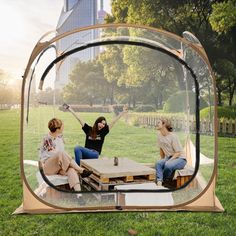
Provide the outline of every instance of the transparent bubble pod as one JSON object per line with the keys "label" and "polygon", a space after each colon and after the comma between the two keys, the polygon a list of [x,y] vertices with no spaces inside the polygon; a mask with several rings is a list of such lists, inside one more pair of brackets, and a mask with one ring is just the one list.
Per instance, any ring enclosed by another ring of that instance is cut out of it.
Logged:
{"label": "transparent bubble pod", "polygon": [[[155,28],[125,24],[106,24],[76,29],[62,34],[51,32],[41,38],[33,50],[23,77],[21,117],[21,168],[24,193],[23,212],[113,211],[130,210],[201,210],[219,211],[223,209],[214,193],[217,165],[217,121],[215,79],[205,51],[196,37],[189,32],[183,32],[183,37]],[[81,191],[76,191],[68,183],[68,174],[46,175],[39,155],[42,138],[49,132],[48,127],[49,120],[55,117],[63,121],[64,129],[63,135],[66,153],[75,159],[74,146],[84,146],[85,135],[78,120],[62,104],[67,103],[91,127],[98,116],[104,116],[109,126],[117,116],[122,116],[110,130],[106,137],[98,159],[82,159],[79,166],[94,172],[88,177],[79,177]],[[173,171],[171,178],[162,187],[156,184],[156,164],[160,157],[157,142],[157,124],[162,119],[168,119],[172,123],[173,131],[180,141],[187,163],[183,169]],[[128,107],[128,112],[122,113],[122,106]],[[79,200],[82,195],[83,201]]]}

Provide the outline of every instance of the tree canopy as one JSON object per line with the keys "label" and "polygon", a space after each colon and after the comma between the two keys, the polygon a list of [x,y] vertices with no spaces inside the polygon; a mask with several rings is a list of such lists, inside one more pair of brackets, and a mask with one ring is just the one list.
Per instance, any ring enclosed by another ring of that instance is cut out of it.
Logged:
{"label": "tree canopy", "polygon": [[236,0],[227,0],[229,1],[220,2],[213,4],[212,8],[213,8],[212,14],[211,14],[210,18],[210,22],[212,26],[213,30],[214,30],[219,33],[226,33],[230,31],[234,28],[236,28]]}
{"label": "tree canopy", "polygon": [[[187,87],[184,75],[185,71],[180,63],[157,51],[142,47],[126,45],[111,45],[103,47],[103,50],[94,61],[86,62],[79,62],[73,71],[70,76],[70,82],[63,91],[63,95],[64,99],[71,103],[84,103],[85,101],[92,105],[96,103],[111,104],[119,102],[123,102],[128,103],[134,107],[138,104],[152,104],[158,109],[162,107],[169,97],[179,91],[191,90],[194,91],[194,81],[189,72],[187,72],[188,81]],[[235,66],[236,56],[234,52],[236,48],[235,35],[235,0],[221,1],[214,0],[210,1],[192,0],[174,1],[170,0],[162,1],[145,0],[141,1],[133,0],[112,0],[112,14],[106,17],[106,23],[133,23],[139,25],[145,25],[163,29],[174,33],[181,36],[184,31],[190,31],[199,39],[206,51],[213,68],[217,81],[217,89],[219,105],[226,103],[230,105],[234,104],[234,98],[236,89],[235,82]],[[186,60],[196,74],[201,84],[200,91],[200,95],[208,100],[208,105],[212,104],[212,92],[209,88],[210,76],[206,66],[200,58],[194,57],[193,52],[187,50]],[[126,36],[137,37],[147,37],[146,32],[141,30],[118,29],[104,29],[103,35],[122,35],[122,30]],[[164,44],[168,45],[168,39],[162,39]],[[180,43],[174,47],[181,47]],[[195,58],[193,62],[190,58]]]}
{"label": "tree canopy", "polygon": [[[236,0],[221,1],[215,0],[211,1],[191,0],[176,1],[168,0],[164,1],[158,0],[157,1],[149,0],[138,1],[134,0],[112,0],[112,15],[107,17],[107,22],[113,22],[117,23],[121,22],[126,23],[131,23],[145,25],[163,29],[177,34],[181,36],[183,31],[190,31],[199,39],[206,51],[210,61],[213,66],[215,74],[218,76],[217,81],[223,84],[228,84],[229,78],[231,78],[230,81],[234,81],[235,77],[233,70],[229,70],[226,76],[219,76],[219,70],[223,72],[222,68],[217,69],[219,60],[226,60],[235,67],[236,56],[234,52],[236,51]],[[130,49],[124,52],[124,61],[129,64],[128,74],[133,74],[133,81],[134,79],[134,74],[142,77],[139,68],[134,64],[138,61],[130,61],[127,54],[132,52]],[[222,91],[224,99],[229,101],[227,102],[232,105],[232,97],[235,96],[235,86],[228,86],[227,89],[223,89]],[[225,66],[224,70],[227,70],[227,66],[224,62],[223,66]],[[138,84],[141,80],[141,78],[136,78]],[[181,86],[181,81],[178,82]],[[221,100],[219,103],[223,104]]]}

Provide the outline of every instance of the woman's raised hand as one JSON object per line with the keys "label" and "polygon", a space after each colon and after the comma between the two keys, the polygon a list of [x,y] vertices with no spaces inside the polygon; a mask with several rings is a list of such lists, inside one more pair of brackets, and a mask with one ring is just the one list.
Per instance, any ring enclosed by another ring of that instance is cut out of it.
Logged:
{"label": "woman's raised hand", "polygon": [[69,109],[71,107],[67,104],[65,103],[62,105],[64,109]]}
{"label": "woman's raised hand", "polygon": [[128,105],[124,105],[123,108],[123,113],[127,113],[128,111]]}

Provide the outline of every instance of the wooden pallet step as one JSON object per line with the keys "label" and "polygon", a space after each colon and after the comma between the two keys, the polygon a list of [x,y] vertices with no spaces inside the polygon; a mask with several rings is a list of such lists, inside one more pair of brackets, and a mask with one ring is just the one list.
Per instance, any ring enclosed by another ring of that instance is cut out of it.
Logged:
{"label": "wooden pallet step", "polygon": [[138,178],[140,179],[134,179],[134,181],[130,182],[125,182],[124,180],[120,179],[114,179],[112,180],[108,183],[103,183],[95,181],[92,177],[86,177],[88,178],[83,178],[83,181],[94,189],[94,190],[98,191],[103,190],[107,191],[114,190],[114,186],[119,185],[135,184],[148,183],[153,182],[146,179]]}
{"label": "wooden pallet step", "polygon": [[[177,185],[176,187],[178,188],[185,184],[186,182],[190,180],[191,176],[191,175],[189,176],[178,176],[177,179]],[[191,181],[188,185],[188,187],[196,187],[197,185],[197,180],[195,179]]]}
{"label": "wooden pallet step", "polygon": [[126,176],[116,177],[112,177],[100,176],[95,173],[94,173],[89,177],[91,178],[97,182],[100,183],[106,183],[108,184],[114,181],[118,182],[116,181],[132,182],[136,180],[146,180],[150,181],[155,180],[155,175],[153,174],[146,175],[130,176],[131,175]]}

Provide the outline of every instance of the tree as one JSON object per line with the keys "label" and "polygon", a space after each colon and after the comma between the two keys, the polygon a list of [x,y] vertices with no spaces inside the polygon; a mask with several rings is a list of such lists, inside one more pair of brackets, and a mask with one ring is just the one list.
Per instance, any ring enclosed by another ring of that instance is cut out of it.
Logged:
{"label": "tree", "polygon": [[53,91],[51,87],[48,87],[44,90],[39,91],[38,95],[37,93],[36,96],[36,100],[38,104],[51,105],[53,104]]}
{"label": "tree", "polygon": [[[235,0],[222,1],[216,0],[209,1],[195,0],[174,1],[170,0],[163,1],[159,0],[155,1],[151,0],[135,1],[137,0],[112,0],[112,10],[113,16],[106,19],[110,22],[122,22],[146,25],[167,30],[180,35],[186,30],[192,32],[200,41],[206,50],[210,61],[212,65],[216,64],[216,61],[220,59],[226,59],[235,65],[236,57],[235,51],[236,51],[236,39],[235,35],[236,31],[235,26]],[[205,94],[207,90],[207,80],[209,80],[209,75],[203,71],[205,67],[200,67],[200,62],[197,68],[203,70],[199,74],[204,85],[201,89]],[[174,66],[176,74],[180,75],[182,70],[178,63]],[[179,80],[180,90],[184,89],[183,83]],[[227,95],[230,104],[231,95],[231,90],[227,90],[230,94]],[[218,32],[226,32],[223,34],[218,34]],[[189,84],[189,89],[193,85]],[[178,44],[173,46],[178,47]],[[180,76],[176,78],[182,78]]]}
{"label": "tree", "polygon": [[166,94],[175,92],[179,87],[176,77],[178,77],[176,73],[174,73],[173,65],[174,59],[158,51],[141,47],[133,46],[125,46],[124,50],[124,62],[128,65],[127,74],[123,79],[123,83],[128,87],[133,86],[139,88],[136,92],[139,98],[142,98],[142,100],[155,105],[157,109],[162,106],[163,99],[166,97]]}
{"label": "tree", "polygon": [[101,103],[105,104],[108,96],[109,90],[109,83],[104,79],[103,68],[99,62],[95,60],[96,61],[80,62],[78,63],[70,76],[70,83],[64,88],[63,93],[63,99],[68,102],[74,104],[83,103],[92,105],[95,103]]}
{"label": "tree", "polygon": [[218,93],[218,105],[222,105],[223,104],[222,99],[222,95],[225,94],[228,99],[228,105],[230,106],[232,105],[233,97],[235,93],[236,89],[236,68],[234,64],[229,61],[224,59],[225,60],[219,60],[215,63],[214,67],[215,67],[217,83],[216,84],[217,89]]}
{"label": "tree", "polygon": [[99,61],[103,67],[104,77],[109,84],[110,86],[110,96],[109,94],[110,100],[110,104],[114,104],[114,95],[120,80],[124,74],[126,74],[127,67],[123,61],[123,56],[122,47],[120,46],[115,45],[113,46],[107,46],[104,51],[104,52],[99,55]]}
{"label": "tree", "polygon": [[211,15],[209,19],[212,27],[215,31],[221,34],[221,33],[225,33],[225,34],[230,31],[234,28],[236,27],[236,0],[227,0],[229,1],[220,2],[213,4],[212,8],[213,8],[212,14]]}
{"label": "tree", "polygon": [[114,22],[116,22],[120,19],[118,13],[122,12],[122,14],[126,13],[128,15],[122,17],[123,22],[139,24],[151,26],[169,31],[181,36],[183,32],[187,30],[191,32],[197,36],[202,43],[204,47],[206,47],[210,53],[210,59],[214,59],[215,48],[214,47],[217,34],[212,30],[209,22],[209,18],[211,14],[212,9],[212,5],[219,1],[215,0],[211,1],[191,0],[176,1],[168,0],[164,1],[158,0],[159,1],[147,0],[140,1],[132,0],[128,1],[124,0],[113,0],[112,3],[112,10],[117,12],[113,17]]}

